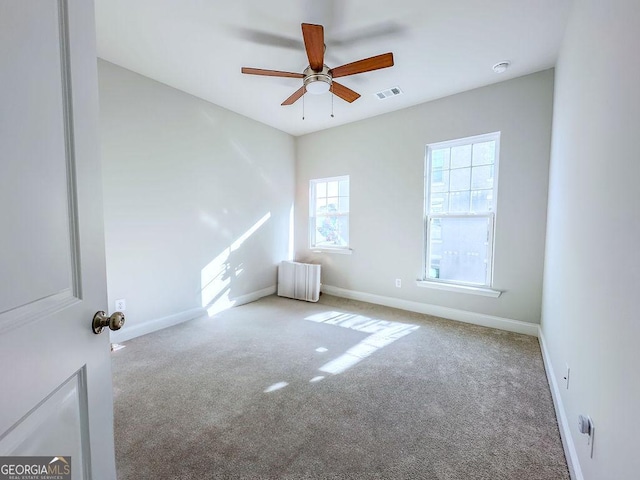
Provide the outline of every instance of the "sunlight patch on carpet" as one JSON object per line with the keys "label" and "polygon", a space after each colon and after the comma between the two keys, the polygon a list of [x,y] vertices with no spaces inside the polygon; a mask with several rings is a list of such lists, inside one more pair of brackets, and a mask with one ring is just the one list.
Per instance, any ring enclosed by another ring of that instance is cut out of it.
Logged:
{"label": "sunlight patch on carpet", "polygon": [[346,351],[345,353],[321,366],[318,370],[335,375],[341,373],[352,367],[378,350],[413,332],[420,327],[416,325],[375,319],[361,315],[351,314],[332,311],[326,311],[306,317],[305,320],[331,325],[371,334],[360,342]]}
{"label": "sunlight patch on carpet", "polygon": [[265,388],[264,393],[267,393],[281,389],[289,385],[288,384],[287,382],[279,382],[269,386],[266,390]]}

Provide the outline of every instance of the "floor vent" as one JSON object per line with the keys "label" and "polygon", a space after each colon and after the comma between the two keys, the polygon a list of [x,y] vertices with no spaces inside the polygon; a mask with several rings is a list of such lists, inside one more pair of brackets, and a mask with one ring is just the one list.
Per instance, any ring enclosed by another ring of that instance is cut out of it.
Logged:
{"label": "floor vent", "polygon": [[395,96],[400,95],[403,93],[401,89],[399,87],[395,86],[385,90],[375,93],[375,96],[380,100]]}

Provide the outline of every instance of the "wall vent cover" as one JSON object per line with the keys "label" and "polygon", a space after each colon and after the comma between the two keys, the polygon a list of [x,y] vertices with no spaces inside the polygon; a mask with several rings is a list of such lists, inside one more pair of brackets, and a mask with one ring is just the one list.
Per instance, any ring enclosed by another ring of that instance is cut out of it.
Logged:
{"label": "wall vent cover", "polygon": [[403,93],[400,87],[396,86],[385,90],[375,93],[375,96],[380,100],[395,96],[400,95]]}

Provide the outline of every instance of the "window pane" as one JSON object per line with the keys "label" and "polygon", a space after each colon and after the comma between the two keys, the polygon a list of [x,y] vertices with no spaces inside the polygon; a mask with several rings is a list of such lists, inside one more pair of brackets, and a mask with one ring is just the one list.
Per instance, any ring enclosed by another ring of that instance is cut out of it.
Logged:
{"label": "window pane", "polygon": [[441,231],[441,219],[431,219],[430,226],[430,253],[428,261],[428,270],[429,268],[428,277],[431,278],[439,278],[440,261],[442,252]]}
{"label": "window pane", "polygon": [[335,245],[338,246],[349,246],[349,230],[348,226],[349,221],[348,216],[342,216],[335,219],[338,227],[338,231]]}
{"label": "window pane", "polygon": [[338,212],[338,197],[331,197],[327,199],[327,213],[330,213],[329,214]]}
{"label": "window pane", "polygon": [[341,180],[339,183],[339,196],[349,196],[349,181],[347,180]]}
{"label": "window pane", "polygon": [[462,145],[464,146],[455,147],[451,148],[451,168],[454,169],[454,168],[467,167],[471,165],[471,145]]}
{"label": "window pane", "polygon": [[449,165],[450,149],[446,147],[445,149],[433,150],[431,154],[431,158],[432,170],[440,170],[444,169],[445,170],[449,169]]}
{"label": "window pane", "polygon": [[484,285],[486,284],[487,270],[489,255],[488,237],[490,222],[486,216],[476,218],[439,218],[439,233],[434,226],[435,219],[431,220],[430,236],[429,277],[445,280]]}
{"label": "window pane", "polygon": [[349,197],[340,197],[339,200],[339,212],[342,213],[348,213],[349,211]]}
{"label": "window pane", "polygon": [[450,191],[458,191],[469,190],[470,186],[471,168],[461,168],[463,169],[450,170]]}
{"label": "window pane", "polygon": [[311,181],[310,186],[316,192],[311,199],[309,225],[309,236],[312,248],[323,247],[348,247],[349,235],[349,211],[350,207],[349,190],[349,176],[343,176],[330,179],[316,179]]}
{"label": "window pane", "polygon": [[316,246],[321,246],[334,245],[338,238],[338,225],[335,217],[325,216],[320,216],[316,218]]}
{"label": "window pane", "polygon": [[464,192],[454,192],[450,193],[449,197],[450,197],[449,213],[468,213],[470,206],[470,191]]}
{"label": "window pane", "polygon": [[425,278],[439,279],[443,281],[471,285],[489,285],[491,276],[493,244],[489,245],[489,239],[493,226],[493,213],[496,207],[497,163],[496,153],[499,147],[499,132],[479,136],[442,142],[427,146],[427,171],[425,182],[428,233],[426,238],[428,256],[425,261]]}
{"label": "window pane", "polygon": [[449,208],[448,201],[449,194],[445,193],[432,193],[431,195],[430,202],[429,211],[434,214],[439,213],[447,213]]}
{"label": "window pane", "polygon": [[323,216],[316,218],[316,247],[327,246],[331,247],[342,246],[348,246],[349,239],[348,222],[348,216],[334,217],[336,216]]}
{"label": "window pane", "polygon": [[494,163],[495,155],[495,141],[488,141],[490,142],[477,143],[473,145],[473,165],[486,165]]}
{"label": "window pane", "polygon": [[432,246],[431,253],[429,261],[429,278],[437,279],[440,278],[440,265],[442,254],[442,246],[440,241],[435,245],[435,240]]}
{"label": "window pane", "polygon": [[449,171],[447,170],[442,171],[434,172],[431,177],[431,192],[447,192],[449,189]]}
{"label": "window pane", "polygon": [[327,213],[326,202],[326,198],[318,198],[316,201],[316,214],[325,214]]}
{"label": "window pane", "polygon": [[432,219],[431,222],[430,238],[435,241],[436,240],[441,240],[441,222],[439,218],[437,219]]}
{"label": "window pane", "polygon": [[493,211],[493,190],[481,190],[477,191],[471,191],[471,211],[476,213],[481,212],[488,212]]}
{"label": "window pane", "polygon": [[493,165],[486,165],[472,168],[472,176],[471,189],[493,189]]}

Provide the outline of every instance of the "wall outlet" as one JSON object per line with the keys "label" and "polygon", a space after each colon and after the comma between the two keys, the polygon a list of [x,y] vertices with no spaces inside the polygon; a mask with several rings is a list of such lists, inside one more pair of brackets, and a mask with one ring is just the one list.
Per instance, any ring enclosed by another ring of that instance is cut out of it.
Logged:
{"label": "wall outlet", "polygon": [[564,373],[563,379],[565,384],[565,388],[568,389],[569,389],[570,374],[570,368],[568,364],[566,364],[565,375]]}
{"label": "wall outlet", "polygon": [[579,415],[578,422],[578,429],[580,433],[588,435],[587,445],[590,445],[590,458],[593,458],[594,442],[595,429],[594,424],[592,420],[589,416]]}
{"label": "wall outlet", "polygon": [[401,279],[396,279],[395,281],[395,285],[397,288],[401,288]]}
{"label": "wall outlet", "polygon": [[120,299],[115,301],[115,310],[121,312],[125,311],[126,309],[126,303],[125,299]]}

